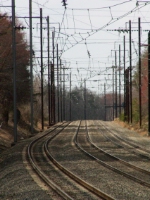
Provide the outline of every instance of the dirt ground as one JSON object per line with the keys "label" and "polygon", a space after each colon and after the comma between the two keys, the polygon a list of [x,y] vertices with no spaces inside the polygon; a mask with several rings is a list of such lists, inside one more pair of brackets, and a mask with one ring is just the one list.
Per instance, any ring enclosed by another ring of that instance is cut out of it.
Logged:
{"label": "dirt ground", "polygon": [[[8,148],[12,146],[14,142],[14,134],[13,123],[11,124],[10,122],[9,125],[5,126],[7,125],[2,125],[2,127],[0,129],[0,152],[4,149]],[[19,126],[17,126],[17,140],[19,141],[27,138],[31,136],[30,132],[28,131],[30,130],[26,130],[26,129]]]}
{"label": "dirt ground", "polygon": [[[13,123],[9,122],[8,126],[7,126],[3,124],[1,128],[0,129],[0,153],[5,149],[11,147],[13,145],[14,141],[14,136]],[[20,125],[17,125],[17,141],[19,141],[27,138],[32,137],[32,135],[30,131],[30,126],[24,123],[22,123],[20,127]],[[34,135],[39,132],[41,131],[41,123],[38,123],[36,129],[34,129],[34,133],[33,136]],[[44,129],[46,130],[48,126],[48,122],[45,122],[45,126]]]}

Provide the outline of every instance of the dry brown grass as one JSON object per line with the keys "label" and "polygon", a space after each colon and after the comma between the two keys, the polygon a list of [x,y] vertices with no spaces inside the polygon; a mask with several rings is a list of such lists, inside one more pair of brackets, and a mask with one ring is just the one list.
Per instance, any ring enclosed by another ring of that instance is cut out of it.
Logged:
{"label": "dry brown grass", "polygon": [[118,118],[114,120],[114,123],[116,123],[125,128],[129,129],[129,130],[137,132],[137,134],[139,134],[143,136],[148,136],[148,132],[146,130],[139,127],[139,124],[132,124],[132,125],[127,123],[127,122],[120,121]]}

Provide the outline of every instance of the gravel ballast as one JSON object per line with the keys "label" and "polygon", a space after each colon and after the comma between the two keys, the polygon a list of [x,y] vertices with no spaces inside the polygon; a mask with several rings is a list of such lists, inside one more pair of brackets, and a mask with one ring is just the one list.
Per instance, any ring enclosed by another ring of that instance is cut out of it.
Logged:
{"label": "gravel ballast", "polygon": [[[55,193],[40,182],[37,177],[33,174],[31,169],[28,165],[26,159],[25,153],[27,144],[28,144],[32,141],[34,137],[20,142],[14,146],[4,151],[0,155],[0,200],[35,200],[42,200],[55,199],[59,200],[60,198]],[[108,182],[103,180],[110,179],[111,173],[106,174],[106,169],[104,170],[102,166],[99,172],[98,168],[99,164],[95,168],[89,158],[89,165],[87,165],[87,160],[85,160],[85,156],[81,156],[81,159],[73,161],[76,156],[75,154],[73,155],[70,151],[71,158],[61,155],[58,155],[64,157],[63,164],[67,166],[68,159],[72,161],[72,169],[76,170],[77,168],[82,171],[75,172],[84,177],[92,181],[99,173],[99,188],[106,192],[112,189],[116,181],[116,187],[112,190],[121,197],[124,192],[124,200],[129,199],[136,200],[142,198],[142,200],[148,200],[148,192],[150,195],[149,189],[147,188],[140,190],[133,188],[137,185],[133,181],[131,190],[127,190],[131,192],[131,197],[123,186],[123,180],[120,180],[120,185],[117,181],[117,175],[113,177],[113,179]],[[135,130],[132,134],[132,131],[128,131],[120,126],[113,125],[114,122],[108,122],[113,126],[112,129],[120,129],[120,134],[125,137],[126,132],[127,134],[127,138],[132,138],[132,141],[134,141],[140,145],[144,146],[144,140],[148,150],[150,145],[150,138],[136,135]],[[73,135],[69,135],[67,132],[65,139],[64,137],[64,142],[69,140],[71,145]],[[83,173],[89,171],[89,167],[92,171],[93,168],[93,174],[89,175],[92,177],[88,177],[88,173]],[[68,147],[64,145],[64,152],[68,150]],[[128,188],[127,181],[124,187]],[[36,137],[40,134],[41,136],[40,132]],[[97,171],[94,169],[97,168]],[[105,186],[106,183],[107,189]],[[72,148],[69,149],[72,150]],[[84,166],[84,168],[81,167]]]}
{"label": "gravel ballast", "polygon": [[44,186],[40,185],[40,180],[37,185],[37,181],[31,175],[29,167],[26,166],[24,158],[25,155],[22,155],[26,152],[24,152],[25,146],[33,139],[31,138],[29,139],[21,142],[15,146],[5,151],[1,154],[0,155],[0,200],[41,200],[60,199],[57,197],[56,199],[54,192],[49,190],[43,185]]}

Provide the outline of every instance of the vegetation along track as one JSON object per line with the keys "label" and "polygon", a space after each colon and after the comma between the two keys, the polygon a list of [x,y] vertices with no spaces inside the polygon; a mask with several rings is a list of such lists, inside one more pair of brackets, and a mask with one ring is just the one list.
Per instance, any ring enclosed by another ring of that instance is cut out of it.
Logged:
{"label": "vegetation along track", "polygon": [[[118,181],[120,180],[124,180],[124,186],[125,188],[127,184],[130,190],[131,189],[131,185],[135,183],[132,182],[134,181],[142,194],[142,192],[145,186],[149,188],[150,186],[149,177],[150,179],[150,174],[149,172],[145,170],[132,165],[112,155],[107,153],[97,146],[92,142],[88,133],[88,129],[86,125],[84,126],[86,127],[79,135],[79,132],[76,136],[76,144],[82,151],[93,159],[94,159],[103,166],[115,172],[116,173],[121,175]],[[94,135],[97,129],[93,130],[92,129],[89,124],[88,126],[90,130],[91,133],[92,131]],[[109,147],[108,146],[108,141],[105,140],[107,148],[111,148]],[[123,179],[122,175],[126,178],[128,179]],[[148,193],[149,193],[149,189],[146,189]],[[97,136],[99,135],[97,134],[96,134]],[[97,140],[96,137],[95,140]],[[111,151],[113,149],[112,147]],[[135,198],[134,196],[133,200]],[[93,127],[95,126],[94,124]],[[102,138],[101,136],[101,138],[100,141]],[[103,144],[104,146],[104,141]],[[129,181],[130,180],[131,180],[133,181]]]}
{"label": "vegetation along track", "polygon": [[[51,187],[64,199],[107,199],[109,200],[114,199],[97,190],[92,186],[91,186],[76,176],[56,161],[53,157],[49,151],[48,144],[49,146],[50,141],[58,135],[58,133],[62,133],[63,129],[65,132],[65,128],[67,128],[69,124],[67,123],[63,125],[62,126],[61,124],[62,128],[60,126],[56,127],[52,130],[43,135],[32,142],[30,144],[28,147],[28,156],[31,164],[34,169],[46,184]],[[56,167],[52,166],[52,162],[56,166],[61,170],[61,172],[56,169]],[[82,188],[84,186],[86,189]],[[41,152],[46,151],[43,153]],[[94,194],[95,192],[96,196]],[[67,177],[69,176],[70,178]],[[88,191],[90,190],[91,192]]]}

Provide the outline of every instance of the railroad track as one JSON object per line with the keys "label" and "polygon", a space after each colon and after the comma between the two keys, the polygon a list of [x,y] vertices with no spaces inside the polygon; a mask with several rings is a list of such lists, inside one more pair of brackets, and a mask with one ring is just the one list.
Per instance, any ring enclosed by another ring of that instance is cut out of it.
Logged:
{"label": "railroad track", "polygon": [[[60,133],[67,128],[69,124],[65,124],[62,128],[58,127],[56,127],[45,134],[31,142],[29,146],[28,147],[28,157],[33,168],[43,181],[56,192],[63,198],[61,199],[99,199],[114,200],[108,195],[107,195],[86,182],[84,181],[66,168],[64,167],[58,162],[56,160],[52,155],[49,150],[49,143]],[[50,160],[56,167],[51,167]],[[57,168],[61,170],[61,172],[57,170],[56,166]],[[60,182],[60,176],[63,181],[61,180]],[[55,172],[54,173],[54,168],[55,168]],[[53,173],[50,173],[51,170]],[[47,165],[47,167],[44,166]],[[77,130],[78,132],[78,127]],[[42,152],[44,153],[39,153]],[[63,171],[63,176],[62,174]],[[82,189],[85,188],[87,189]]]}
{"label": "railroad track", "polygon": [[[143,153],[145,157],[150,160],[150,155],[149,157],[150,153],[150,150],[148,150],[144,148],[141,146],[139,146],[139,145],[124,138],[117,134],[115,133],[118,132],[117,130],[113,131],[113,129],[108,129],[106,125],[105,126],[103,122],[103,126],[106,127],[104,128],[108,130],[111,135],[117,139],[117,140],[122,141],[126,144],[127,144],[128,147],[133,148],[136,150],[141,151],[141,156],[143,156]],[[101,123],[102,125],[102,120]]]}
{"label": "railroad track", "polygon": [[[108,155],[108,152],[104,152],[99,146],[101,142],[98,146],[93,140],[93,131],[103,142],[107,142],[108,147],[111,142],[99,133],[98,125],[88,123],[88,127],[84,121],[77,121],[70,124],[66,123],[62,125],[53,127],[53,129],[47,131],[33,141],[28,147],[28,157],[33,168],[39,175],[43,181],[59,195],[59,199],[88,199],[92,200],[101,199],[133,199],[139,200],[143,199],[147,200],[150,193],[149,173],[144,170],[137,167],[133,169],[130,164],[112,155]],[[114,143],[112,147],[116,149],[116,145]],[[141,176],[145,177],[144,181],[140,178]],[[136,178],[134,176],[136,170]],[[133,188],[131,192],[130,188]],[[126,172],[130,171],[130,173]]]}
{"label": "railroad track", "polygon": [[[48,162],[45,157],[44,155],[43,148],[43,143],[45,140],[45,138],[50,137],[52,138],[61,132],[69,123],[64,123],[66,124],[60,124],[62,125],[52,127],[50,130],[43,134],[39,137],[34,140],[28,145],[27,149],[27,153],[28,159],[34,171],[48,187],[52,188],[56,193],[57,194],[63,199],[72,199],[71,196],[70,196],[66,193],[56,184],[52,180],[45,172],[45,171],[41,168],[45,166],[44,163],[44,162],[46,163]],[[39,164],[42,163],[43,163],[43,166]],[[49,168],[52,170],[53,170],[53,168]]]}
{"label": "railroad track", "polygon": [[[105,126],[104,122],[100,121],[98,122],[99,126],[98,128],[100,133],[103,134],[103,135],[106,139],[107,140],[111,141],[114,145],[120,148],[124,149],[130,153],[135,155],[143,159],[143,161],[145,161],[149,162],[150,160],[150,151],[149,151],[146,149],[134,143],[129,141],[126,139],[118,135],[116,130],[116,134],[115,131],[114,131],[110,128],[108,129],[106,125]],[[103,130],[102,128],[103,126]]]}
{"label": "railroad track", "polygon": [[[109,168],[118,173],[121,174],[126,177],[133,180],[134,181],[150,188],[150,171],[148,171],[136,166],[125,161],[124,160],[117,157],[99,147],[95,144],[92,141],[89,135],[89,133],[88,128],[86,123],[86,134],[87,139],[91,146],[98,150],[102,153],[101,154],[100,158],[103,157],[103,162],[106,160],[108,161],[104,164]],[[106,164],[111,161],[111,162],[112,165]],[[97,160],[98,156],[96,153],[96,158]],[[145,181],[146,179],[147,181],[147,182]],[[108,128],[107,129],[108,131]],[[108,143],[107,144],[108,146]],[[103,156],[102,155],[103,153]]]}
{"label": "railroad track", "polygon": [[[108,153],[102,149],[100,148],[92,142],[88,132],[88,129],[86,125],[84,126],[86,127],[84,131],[82,131],[80,135],[78,133],[76,136],[76,140],[75,142],[79,149],[87,155],[98,162],[101,165],[115,172],[116,173],[121,175],[120,179],[122,179],[122,176],[126,177],[127,179],[131,180],[140,185],[145,187],[150,188],[150,172],[141,168],[137,167],[126,162]],[[108,146],[108,142],[107,140],[107,144]]]}

